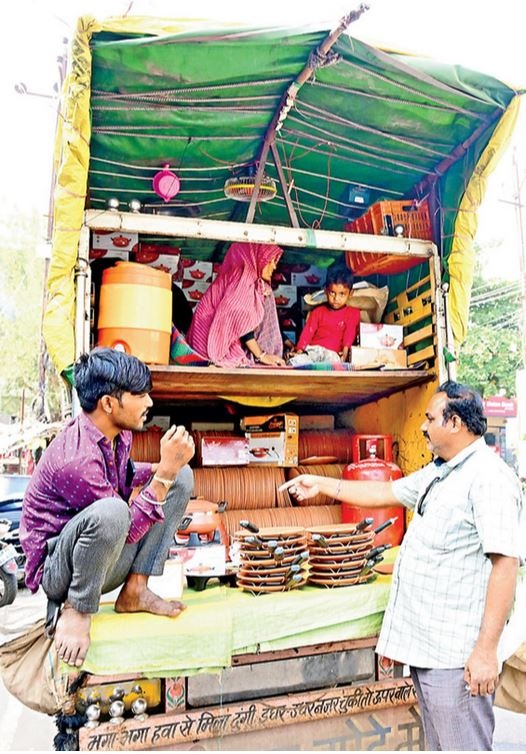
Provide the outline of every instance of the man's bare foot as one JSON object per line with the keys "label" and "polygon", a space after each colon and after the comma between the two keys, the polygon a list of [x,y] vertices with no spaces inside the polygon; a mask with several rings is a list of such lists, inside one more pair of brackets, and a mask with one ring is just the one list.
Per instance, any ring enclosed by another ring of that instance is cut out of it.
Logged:
{"label": "man's bare foot", "polygon": [[130,574],[123,587],[115,603],[115,611],[119,613],[142,612],[146,612],[158,615],[170,617],[176,617],[185,609],[185,605],[178,601],[168,601],[163,599],[150,590],[147,586],[148,577],[138,574]]}
{"label": "man's bare foot", "polygon": [[69,665],[80,667],[83,663],[87,653],[90,643],[91,614],[81,613],[66,602],[63,608],[57,624],[54,639],[59,658]]}

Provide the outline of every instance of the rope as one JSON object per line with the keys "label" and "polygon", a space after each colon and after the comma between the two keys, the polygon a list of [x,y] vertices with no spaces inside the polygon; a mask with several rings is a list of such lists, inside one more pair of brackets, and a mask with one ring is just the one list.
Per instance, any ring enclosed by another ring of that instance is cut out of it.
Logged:
{"label": "rope", "polygon": [[[279,99],[279,95],[262,95],[242,97],[221,98],[220,100],[213,98],[186,98],[179,101],[175,99],[165,103],[157,104],[154,107],[132,108],[120,106],[111,107],[108,105],[92,105],[93,112],[119,111],[126,112],[130,109],[138,111],[141,110],[146,112],[151,111],[164,110],[173,111],[173,105],[187,103],[193,105],[194,103],[218,105],[218,101],[223,105],[227,103],[238,103],[257,101],[255,102],[272,101]],[[122,101],[124,105],[127,102]]]}
{"label": "rope", "polygon": [[[367,74],[372,77],[390,85],[415,95],[420,98],[423,96],[421,92],[408,85],[402,83],[398,80],[368,69]],[[460,106],[450,105],[438,98],[430,95],[423,95],[436,104],[444,105],[453,109],[459,113],[482,119],[482,116],[476,114]],[[431,86],[440,87],[458,96],[458,93],[452,88],[433,79],[426,82]],[[344,59],[341,63],[357,70],[363,75],[363,66]],[[481,100],[473,96],[469,97],[474,101],[481,102]],[[405,73],[415,75],[415,70],[407,71],[406,69]],[[389,61],[392,65],[394,61],[390,56],[384,56],[389,58]],[[467,96],[464,92],[462,96]]]}
{"label": "rope", "polygon": [[[305,102],[300,103],[304,109],[314,112],[322,119],[330,123],[335,123],[376,135],[380,135],[384,138],[425,152],[431,155],[443,158],[449,155],[448,153],[432,149],[409,139],[393,135],[372,127],[363,125],[351,120],[333,114]],[[299,107],[295,107],[296,113],[302,114]],[[306,114],[304,117],[309,118]]]}
{"label": "rope", "polygon": [[[182,95],[188,93],[208,92],[223,91],[242,87],[246,88],[248,82],[244,81],[229,84],[213,85],[183,89],[154,90],[146,92],[133,92],[119,93],[108,92],[101,90],[92,90],[92,98],[100,97],[102,99],[115,100],[138,99],[148,99],[157,97],[162,100],[174,95]],[[250,86],[273,86],[285,83],[289,83],[290,78],[278,78],[272,79],[250,81]]]}
{"label": "rope", "polygon": [[[123,167],[138,171],[147,171],[156,174],[159,170],[159,166],[150,166],[138,165],[111,160],[95,156],[91,156],[91,161]],[[197,167],[189,168],[182,168],[179,172],[183,173],[188,171],[197,172],[208,172],[211,170],[217,170],[221,169],[211,166],[201,168]],[[244,167],[246,166],[246,162],[232,164],[232,169]],[[184,139],[188,137],[180,137]]]}
{"label": "rope", "polygon": [[[108,134],[116,136],[127,136],[135,131],[135,127],[94,127],[91,133],[104,135]],[[188,137],[184,136],[153,134],[141,134],[139,138],[146,139],[160,139],[172,141],[186,141]],[[236,141],[253,141],[257,136],[236,136]],[[214,136],[214,141],[232,141],[232,136]],[[194,137],[195,141],[203,140],[208,141],[211,137]]]}
{"label": "rope", "polygon": [[[128,174],[122,173],[90,169],[90,175],[110,176],[113,178],[131,179],[135,181],[141,181],[151,183],[152,178],[149,176],[136,176],[132,174]],[[189,176],[185,178],[185,182],[200,182],[207,183],[209,186],[211,181],[223,181],[226,179],[220,176],[216,178],[210,178],[208,177],[204,178]],[[177,172],[178,174],[182,172],[182,168],[177,168]],[[230,172],[224,171],[224,175],[230,175]],[[159,168],[155,169],[159,171]]]}
{"label": "rope", "polygon": [[[351,94],[356,96],[380,101],[388,103],[407,105],[421,109],[426,109],[441,112],[457,112],[462,109],[446,103],[423,103],[412,100],[393,97],[372,93],[357,89],[343,87],[316,80],[309,80],[306,84],[310,86],[314,86],[340,92],[346,95]],[[468,111],[467,114],[475,116],[477,115]]]}
{"label": "rope", "polygon": [[[331,132],[313,125],[308,121],[306,116],[300,113],[300,117],[296,120],[302,125],[307,123],[310,130],[323,133],[333,143],[338,144],[339,148],[354,153],[363,154],[376,160],[381,163],[393,164],[419,174],[424,170],[424,166],[420,167],[416,164],[412,165],[396,159],[396,152],[386,150],[381,153],[380,148],[370,144],[366,145],[353,139]],[[307,139],[315,139],[315,136],[289,128],[287,128],[286,132],[294,135],[298,135]],[[393,158],[387,157],[387,153],[393,155]],[[418,160],[415,156],[415,164]],[[295,120],[292,116],[291,120]]]}
{"label": "rope", "polygon": [[[403,197],[403,192],[399,191],[395,191],[382,186],[360,182],[360,186],[377,191],[381,191],[387,194],[390,194],[394,197]],[[321,174],[305,170],[295,167],[291,167],[291,170],[295,173],[311,176],[317,178],[321,178],[326,177]],[[335,182],[340,183],[346,186],[349,184],[349,179],[345,178],[340,178],[333,176],[332,179]],[[322,151],[316,152],[321,155],[328,154]],[[292,142],[283,141],[289,144]]]}
{"label": "rope", "polygon": [[329,51],[326,53],[322,53],[318,48],[310,53],[308,61],[308,66],[316,70],[320,68],[324,68],[336,64],[342,60],[342,56],[334,51]]}

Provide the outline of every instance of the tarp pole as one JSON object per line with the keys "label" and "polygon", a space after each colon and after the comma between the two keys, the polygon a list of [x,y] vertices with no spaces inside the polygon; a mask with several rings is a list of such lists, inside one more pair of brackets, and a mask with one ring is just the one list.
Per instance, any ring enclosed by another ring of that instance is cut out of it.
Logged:
{"label": "tarp pole", "polygon": [[[298,92],[303,85],[312,75],[317,68],[338,61],[337,57],[329,58],[328,54],[330,50],[351,23],[359,19],[362,14],[370,7],[363,3],[358,8],[342,18],[337,28],[328,34],[321,44],[309,57],[309,61],[296,78],[289,86],[285,92],[266,132],[259,158],[259,162],[254,182],[254,186],[246,218],[246,223],[252,223],[254,218],[256,205],[270,145],[273,143],[296,99]],[[300,227],[295,225],[291,216],[292,227]],[[284,195],[288,193],[284,187]]]}

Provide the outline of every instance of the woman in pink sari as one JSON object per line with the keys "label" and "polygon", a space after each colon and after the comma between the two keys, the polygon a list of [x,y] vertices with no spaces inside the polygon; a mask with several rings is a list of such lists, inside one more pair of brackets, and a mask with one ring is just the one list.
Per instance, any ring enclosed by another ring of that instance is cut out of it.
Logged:
{"label": "woman in pink sari", "polygon": [[256,362],[267,365],[285,365],[282,357],[283,345],[277,315],[276,307],[270,284],[272,274],[283,251],[278,246],[272,245],[245,243],[235,243],[230,246],[218,275],[199,303],[194,313],[192,324],[187,335],[188,342],[193,349],[207,358],[216,365],[230,367],[253,366]]}

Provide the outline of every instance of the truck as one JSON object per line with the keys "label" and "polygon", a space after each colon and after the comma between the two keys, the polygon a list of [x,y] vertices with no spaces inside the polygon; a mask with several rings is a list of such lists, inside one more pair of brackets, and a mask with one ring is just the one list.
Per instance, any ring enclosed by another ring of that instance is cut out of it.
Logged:
{"label": "truck", "polygon": [[[274,243],[285,249],[276,295],[282,327],[293,340],[304,322],[304,297],[316,291],[329,265],[345,261],[370,296],[387,289],[389,298],[379,324],[401,328],[404,362],[389,366],[380,352],[338,370],[237,369],[164,363],[151,363],[155,417],[207,427],[259,413],[292,412],[301,418],[330,416],[341,432],[392,437],[402,473],[410,473],[430,460],[419,428],[426,404],[440,382],[454,376],[456,353],[467,331],[477,214],[487,179],[510,138],[519,108],[518,92],[490,75],[374,47],[359,39],[360,6],[328,31],[231,28],[187,21],[147,18],[79,19],[65,79],[55,154],[53,245],[43,332],[57,371],[70,381],[74,360],[98,342],[97,321],[103,270],[120,260],[167,269],[191,305],[195,305],[231,243]],[[249,595],[224,582],[184,593],[188,608],[177,621],[117,615],[107,606],[93,619],[92,644],[83,668],[70,676],[71,699],[77,712],[97,704],[101,711],[71,735],[81,750],[208,749],[423,749],[423,736],[412,683],[402,668],[373,653],[389,589],[389,576],[380,574],[373,583],[332,589],[313,586],[283,594]],[[124,700],[123,715],[107,712],[116,697]],[[140,697],[143,712],[131,708]],[[295,507],[284,507],[282,522]],[[257,509],[247,511],[257,524]]]}

